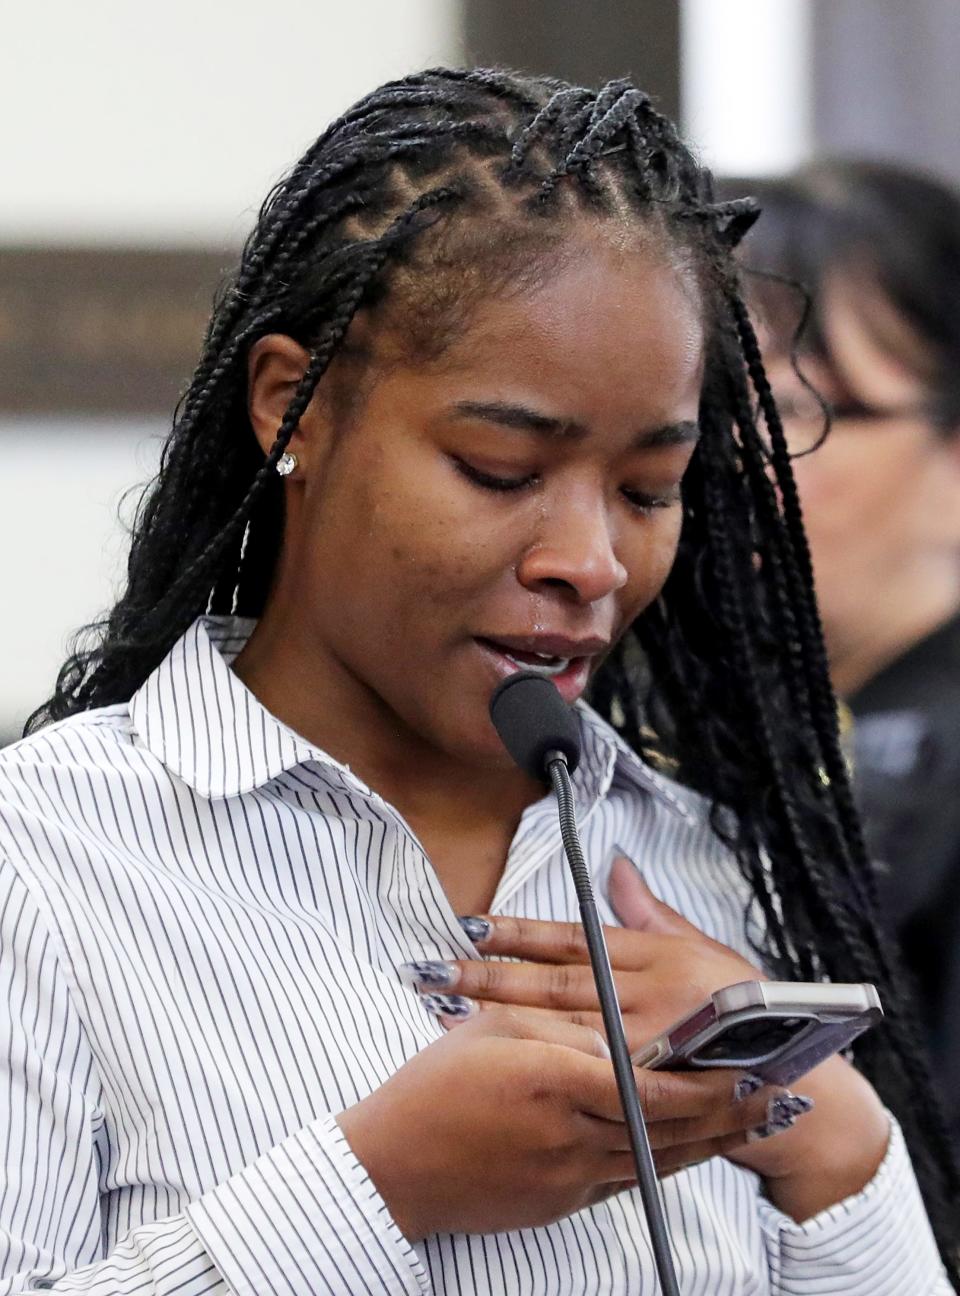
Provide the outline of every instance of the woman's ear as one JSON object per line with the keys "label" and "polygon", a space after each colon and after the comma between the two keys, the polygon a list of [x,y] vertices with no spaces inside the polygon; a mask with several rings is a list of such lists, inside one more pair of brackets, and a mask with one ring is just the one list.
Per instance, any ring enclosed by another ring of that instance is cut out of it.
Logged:
{"label": "woman's ear", "polygon": [[[309,364],[310,353],[288,335],[270,334],[259,339],[250,350],[248,362],[248,413],[257,440],[265,455],[271,449],[288,406]],[[312,404],[304,413],[289,445],[303,464],[315,417]]]}

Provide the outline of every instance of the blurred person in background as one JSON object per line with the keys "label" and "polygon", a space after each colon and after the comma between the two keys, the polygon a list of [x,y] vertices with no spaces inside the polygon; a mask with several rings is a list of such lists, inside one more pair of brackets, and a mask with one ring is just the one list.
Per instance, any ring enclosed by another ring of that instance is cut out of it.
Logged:
{"label": "blurred person in background", "polygon": [[[0,979],[7,1005],[0,1042],[1,1292],[190,1293],[611,1293],[654,1289],[649,1243],[552,798],[507,755],[488,718],[493,688],[521,667],[550,678],[577,715],[584,755],[572,778],[586,854],[595,870],[632,1049],[717,989],[759,974],[876,982],[887,1018],[848,1058],[829,1058],[794,1095],[739,1071],[637,1072],[684,1290],[775,1296],[800,1291],[946,1295],[957,1274],[957,1172],[870,902],[867,860],[848,786],[787,451],[731,252],[754,208],[714,202],[710,180],[648,97],[624,80],[593,91],[502,71],[439,69],[379,88],[328,128],[270,196],[210,322],[202,355],[134,528],[126,588],[70,658],[25,739],[0,754]],[[659,776],[640,757],[642,649],[674,721],[679,782]],[[752,408],[758,398],[772,436],[775,490]]]}
{"label": "blurred person in background", "polygon": [[953,1097],[953,1134],[960,1136],[955,1096],[960,1090],[960,195],[939,180],[904,166],[865,160],[825,160],[777,180],[727,182],[723,192],[756,194],[764,214],[741,246],[748,294],[758,309],[769,373],[794,459],[833,683],[853,714],[854,785],[872,855],[878,866],[883,904],[916,984],[943,1093]]}

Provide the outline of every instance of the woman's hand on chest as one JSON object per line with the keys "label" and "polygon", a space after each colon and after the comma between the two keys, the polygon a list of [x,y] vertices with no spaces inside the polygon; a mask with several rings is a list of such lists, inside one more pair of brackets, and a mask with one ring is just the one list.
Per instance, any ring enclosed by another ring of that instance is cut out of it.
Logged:
{"label": "woman's hand on chest", "polygon": [[[886,1149],[890,1125],[872,1086],[841,1058],[833,1058],[806,1077],[801,1087],[814,1106],[806,1115],[802,1101],[784,1116],[782,1107],[770,1107],[774,1118],[748,1145],[730,1149],[730,1158],[764,1176],[769,1196],[794,1218],[805,1218],[861,1188],[873,1177]],[[469,918],[463,923],[482,953],[495,959],[407,965],[401,973],[420,993],[448,1026],[503,1005],[523,1006],[526,1010],[604,1031],[585,940],[579,924],[499,917]],[[733,950],[713,940],[651,894],[628,860],[617,860],[611,873],[610,898],[624,926],[605,930],[630,1050],[634,1052],[717,990],[740,981],[762,979],[764,974]],[[771,1090],[771,1104],[783,1095]]]}

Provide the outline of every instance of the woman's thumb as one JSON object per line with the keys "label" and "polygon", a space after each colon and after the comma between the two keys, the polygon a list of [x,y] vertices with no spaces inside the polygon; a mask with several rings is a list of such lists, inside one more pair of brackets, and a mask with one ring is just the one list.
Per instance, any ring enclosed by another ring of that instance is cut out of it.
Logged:
{"label": "woman's thumb", "polygon": [[667,935],[682,935],[691,927],[677,912],[655,897],[641,877],[635,865],[627,858],[619,856],[614,860],[611,870],[609,884],[609,897],[611,904],[621,923],[629,929]]}

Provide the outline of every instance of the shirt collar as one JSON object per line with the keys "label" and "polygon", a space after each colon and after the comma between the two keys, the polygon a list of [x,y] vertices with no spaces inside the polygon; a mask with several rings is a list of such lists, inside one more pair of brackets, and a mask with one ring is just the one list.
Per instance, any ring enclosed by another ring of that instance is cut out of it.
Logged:
{"label": "shirt collar", "polygon": [[243,618],[210,616],[197,619],[130,700],[131,717],[144,746],[174,774],[206,799],[241,795],[267,783],[285,771],[316,758],[329,759],[269,713],[229,667],[253,630],[254,621]]}
{"label": "shirt collar", "polygon": [[576,704],[580,720],[582,749],[580,766],[572,777],[577,798],[583,807],[605,795],[615,780],[625,782],[651,795],[673,812],[686,820],[696,817],[686,801],[679,785],[650,767],[616,732],[613,728],[585,703]]}
{"label": "shirt collar", "polygon": [[[256,624],[245,617],[205,616],[194,622],[130,700],[130,713],[141,742],[167,769],[206,799],[240,796],[268,783],[285,772],[309,762],[324,766],[364,788],[344,765],[288,728],[263,706],[230,668]],[[607,792],[617,773],[685,816],[688,812],[672,784],[644,763],[595,712],[582,703],[578,705],[583,746],[581,762],[573,777],[576,799],[582,808],[593,804]]]}

